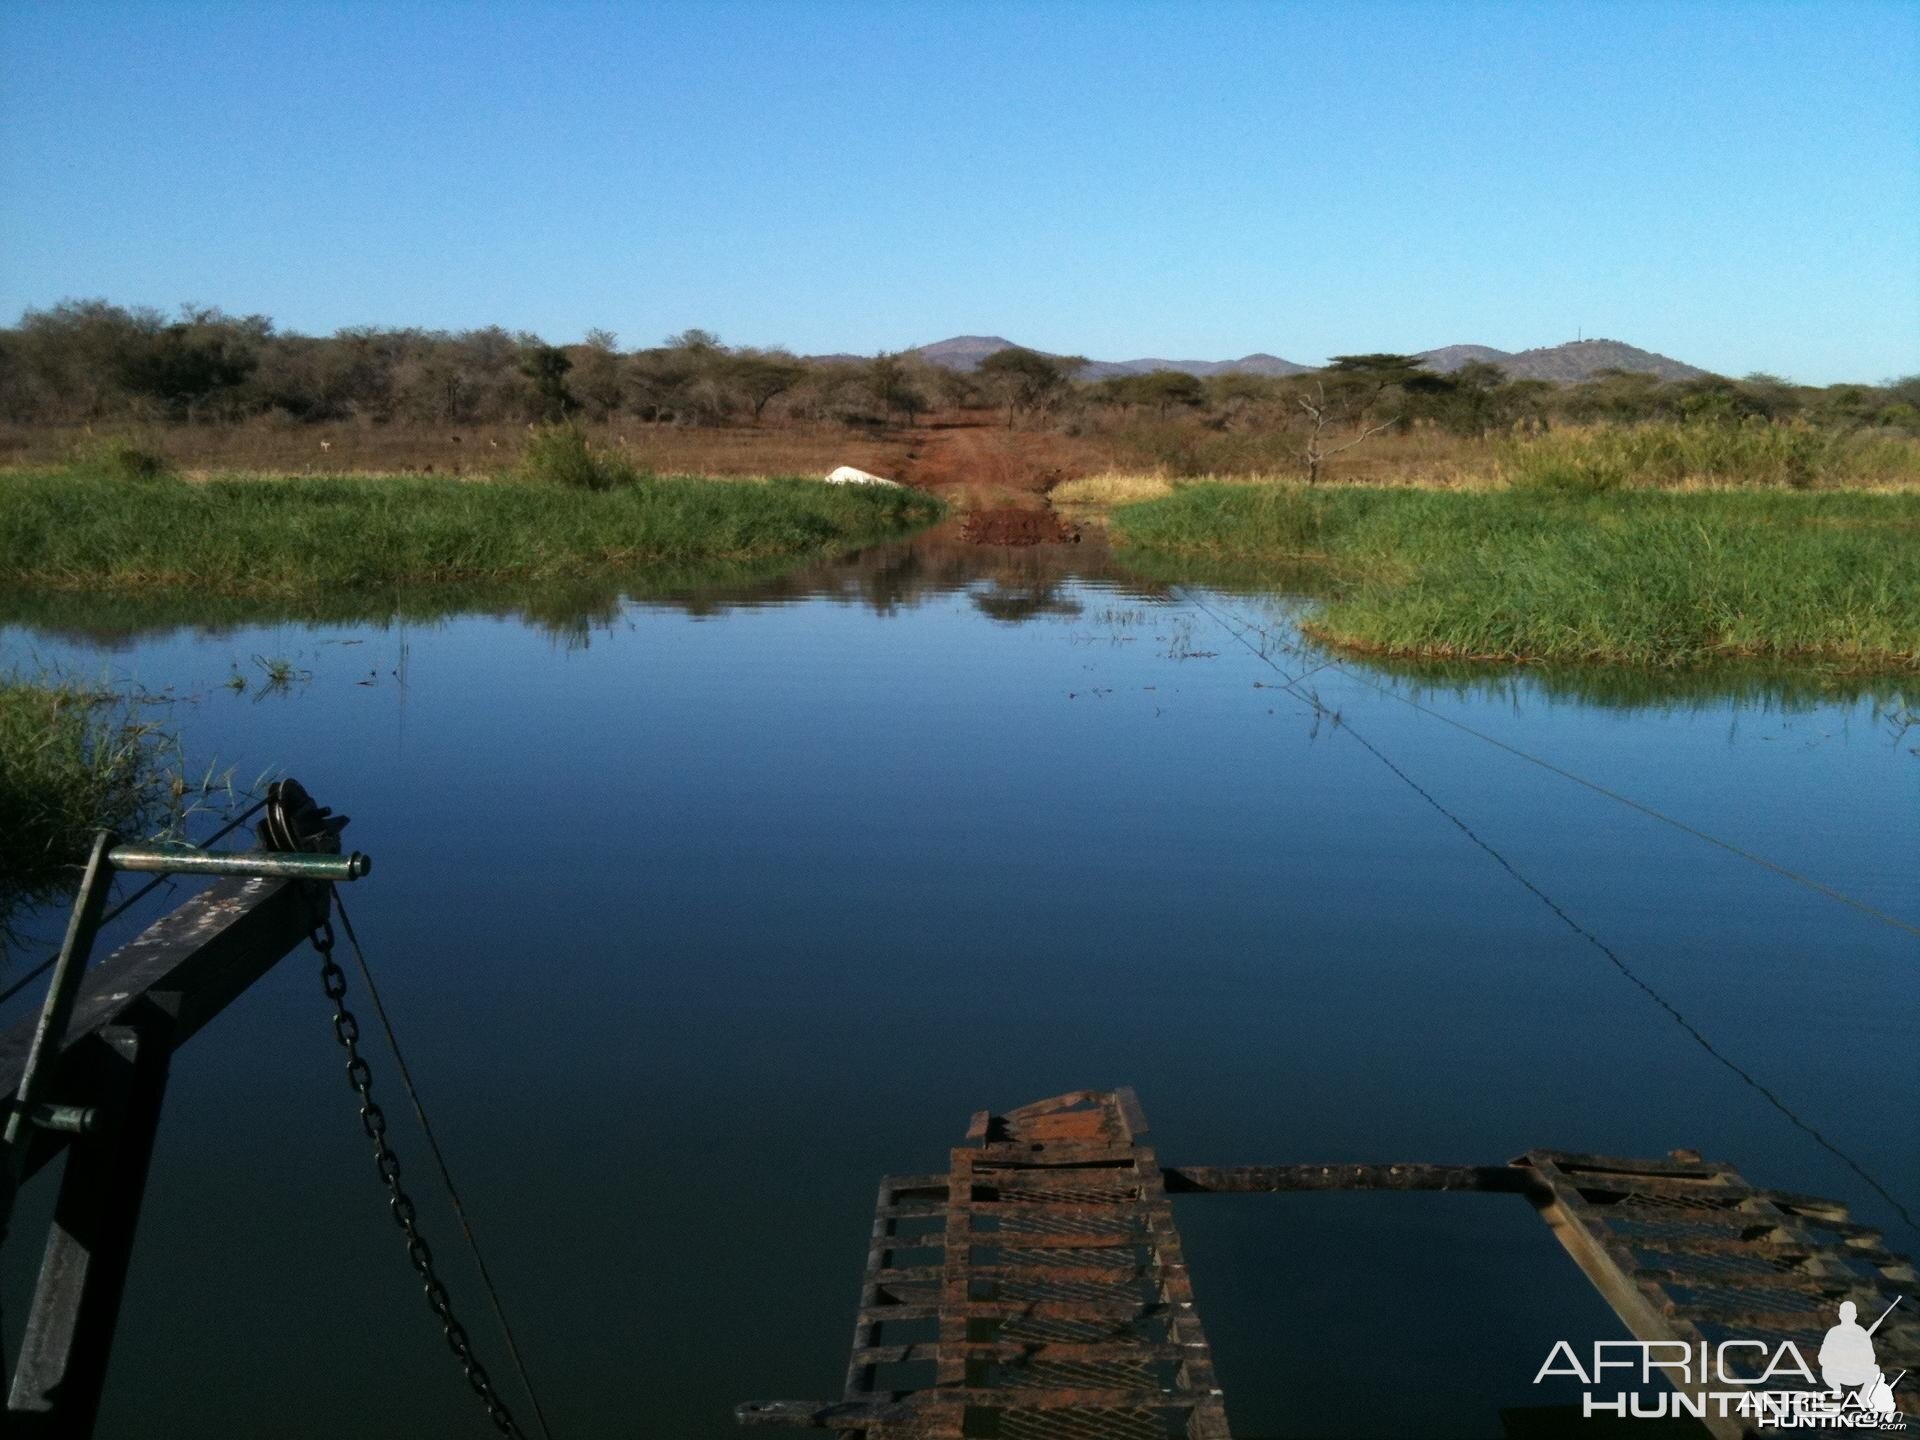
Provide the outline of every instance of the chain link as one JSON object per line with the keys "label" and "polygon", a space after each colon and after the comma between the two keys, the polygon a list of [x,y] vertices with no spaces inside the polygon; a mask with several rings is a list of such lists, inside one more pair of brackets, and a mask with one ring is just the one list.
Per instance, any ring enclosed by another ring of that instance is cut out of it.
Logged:
{"label": "chain link", "polygon": [[405,1239],[408,1257],[424,1288],[428,1305],[439,1321],[448,1346],[497,1431],[518,1440],[526,1439],[473,1349],[467,1331],[455,1315],[447,1288],[438,1276],[431,1249],[418,1227],[415,1204],[401,1183],[400,1162],[388,1139],[385,1111],[373,1100],[371,1068],[359,1052],[360,1027],[354,1013],[346,1007],[347,976],[332,954],[335,940],[330,911],[317,904],[310,941],[323,960],[320,973],[323,991],[334,1006],[332,1021],[336,1038],[347,1055],[346,1078],[360,1100],[359,1115],[363,1131],[373,1145],[376,1170],[389,1195],[389,1211]]}

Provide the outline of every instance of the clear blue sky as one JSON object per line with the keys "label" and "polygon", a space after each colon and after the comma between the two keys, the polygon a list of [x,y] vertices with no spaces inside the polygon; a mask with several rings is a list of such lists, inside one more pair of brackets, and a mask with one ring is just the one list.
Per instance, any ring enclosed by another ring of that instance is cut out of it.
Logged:
{"label": "clear blue sky", "polygon": [[1761,368],[1815,383],[1920,372],[1920,3],[992,4],[145,4],[10,1],[0,8],[0,315],[78,295],[171,307],[188,300],[271,314],[283,327],[318,333],[359,322],[461,328],[495,322],[567,341],[602,325],[633,346],[697,324],[732,342],[866,352],[981,331],[1101,358],[1222,358],[1262,349],[1314,364],[1330,353],[1476,342],[1512,349],[1600,334],[1736,375]]}

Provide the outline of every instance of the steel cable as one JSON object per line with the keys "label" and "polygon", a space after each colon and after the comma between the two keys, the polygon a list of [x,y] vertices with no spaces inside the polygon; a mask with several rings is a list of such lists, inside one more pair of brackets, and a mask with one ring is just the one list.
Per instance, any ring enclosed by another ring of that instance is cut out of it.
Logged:
{"label": "steel cable", "polygon": [[[1881,923],[1920,937],[1920,924],[1883,911],[1847,893],[1693,825],[1480,730],[1355,671],[1330,658],[1324,658],[1310,673],[1329,668],[1364,686],[1525,761],[1668,826],[1853,909]],[[1298,649],[1254,620],[1236,616],[1245,625],[1290,652]]]}
{"label": "steel cable", "polygon": [[[463,1199],[437,1137],[345,905],[336,887],[327,887],[385,1039],[394,1059],[397,1073],[434,1162],[442,1188],[456,1216],[514,1368],[529,1401],[541,1434],[551,1440],[548,1422],[499,1291],[488,1266]],[[501,1428],[511,1434],[520,1433],[509,1417]]]}
{"label": "steel cable", "polygon": [[1252,654],[1282,677],[1289,695],[1348,734],[1391,773],[1452,824],[1538,900],[1570,930],[1602,954],[1614,968],[1656,1004],[1715,1061],[1762,1097],[1775,1111],[1840,1162],[1889,1205],[1908,1229],[1920,1236],[1920,1223],[1908,1205],[1851,1156],[1798,1114],[1780,1096],[1720,1050],[1687,1017],[1598,936],[1574,919],[1563,907],[1351,725],[1316,696],[1300,688],[1300,681],[1245,636],[1248,628],[1283,645],[1267,630],[1249,621],[1241,629],[1190,592],[1179,597],[1210,618]]}
{"label": "steel cable", "polygon": [[[142,886],[104,915],[98,923],[100,929],[121,915],[133,905],[160,886],[176,879],[172,874],[161,873]],[[3,1005],[51,967],[57,958],[57,951],[0,993],[0,1005]],[[247,809],[198,844],[201,849],[220,839],[243,824],[268,803],[263,799]]]}

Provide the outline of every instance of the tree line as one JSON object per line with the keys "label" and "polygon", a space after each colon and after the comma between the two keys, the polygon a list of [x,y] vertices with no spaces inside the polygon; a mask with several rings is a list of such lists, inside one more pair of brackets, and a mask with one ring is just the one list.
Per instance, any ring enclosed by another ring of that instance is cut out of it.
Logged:
{"label": "tree line", "polygon": [[1647,374],[1610,370],[1578,384],[1509,378],[1498,366],[1475,362],[1443,375],[1409,355],[1341,355],[1320,370],[1286,378],[1234,373],[1202,378],[1171,370],[1082,381],[1086,360],[1015,348],[990,354],[971,374],[946,370],[905,352],[864,359],[806,359],[777,348],[728,346],[708,330],[689,329],[649,348],[622,349],[612,333],[594,329],[576,344],[552,346],[536,335],[493,327],[459,332],[355,327],[323,338],[279,331],[269,318],[189,305],[175,314],[81,299],[25,312],[16,326],[0,330],[0,418],[16,424],[76,425],[109,422],[349,421],[447,426],[582,419],[701,425],[757,423],[776,418],[867,427],[912,421],[927,410],[993,409],[1013,424],[1052,424],[1075,430],[1176,421],[1221,430],[1359,431],[1429,425],[1466,435],[1570,424],[1676,421],[1794,421],[1847,428],[1888,427],[1920,434],[1920,376],[1881,385],[1800,386],[1767,374],[1663,381]]}

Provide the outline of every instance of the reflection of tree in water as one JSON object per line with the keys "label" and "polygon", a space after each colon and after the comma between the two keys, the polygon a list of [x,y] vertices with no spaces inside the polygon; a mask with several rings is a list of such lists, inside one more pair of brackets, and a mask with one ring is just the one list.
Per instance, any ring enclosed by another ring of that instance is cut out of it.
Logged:
{"label": "reflection of tree in water", "polygon": [[1144,595],[1165,596],[1165,586],[1145,581],[1118,565],[1103,543],[1009,547],[978,546],[959,538],[952,528],[943,526],[907,541],[874,547],[844,559],[805,567],[737,593],[720,588],[695,596],[670,597],[661,602],[707,615],[738,607],[820,597],[861,605],[883,616],[961,592],[976,592],[984,581],[993,587],[981,609],[997,618],[1016,621],[1040,615],[1078,614],[1077,603],[1057,598],[1074,582],[1099,582]]}
{"label": "reflection of tree in water", "polygon": [[[1097,531],[1087,531],[1084,544],[999,547],[970,544],[948,523],[918,536],[795,568],[789,560],[593,576],[535,583],[415,587],[379,592],[346,592],[273,600],[181,591],[142,597],[0,592],[0,623],[115,650],[129,648],[148,636],[180,631],[211,635],[262,623],[395,625],[429,623],[469,613],[523,618],[569,649],[586,648],[596,632],[614,632],[627,606],[637,604],[703,617],[815,599],[835,600],[887,616],[964,592],[979,612],[1006,625],[1082,613],[1075,585],[1096,584],[1124,596],[1167,599],[1175,586],[1204,586],[1279,635],[1297,640],[1291,625],[1260,603],[1273,593],[1227,571],[1181,570],[1163,557],[1136,555],[1123,567]],[[1612,708],[1705,708],[1732,701],[1786,713],[1867,698],[1891,716],[1912,712],[1916,695],[1911,681],[1730,664],[1697,671],[1637,671],[1623,667],[1514,668],[1483,664],[1411,664],[1329,653],[1356,673],[1413,681],[1412,692],[1521,700],[1563,700]],[[1287,591],[1305,596],[1328,585],[1325,572],[1303,572]]]}
{"label": "reflection of tree in water", "polygon": [[617,590],[610,591],[600,586],[578,587],[562,592],[544,592],[525,601],[519,612],[528,623],[542,631],[569,651],[588,649],[595,631],[612,632],[623,612],[623,597]]}
{"label": "reflection of tree in water", "polygon": [[1080,603],[1068,595],[1061,594],[1058,586],[1053,584],[1032,588],[1010,587],[996,580],[990,588],[973,590],[971,597],[974,605],[980,612],[997,621],[1009,623],[1019,623],[1042,615],[1077,616],[1084,610]]}

